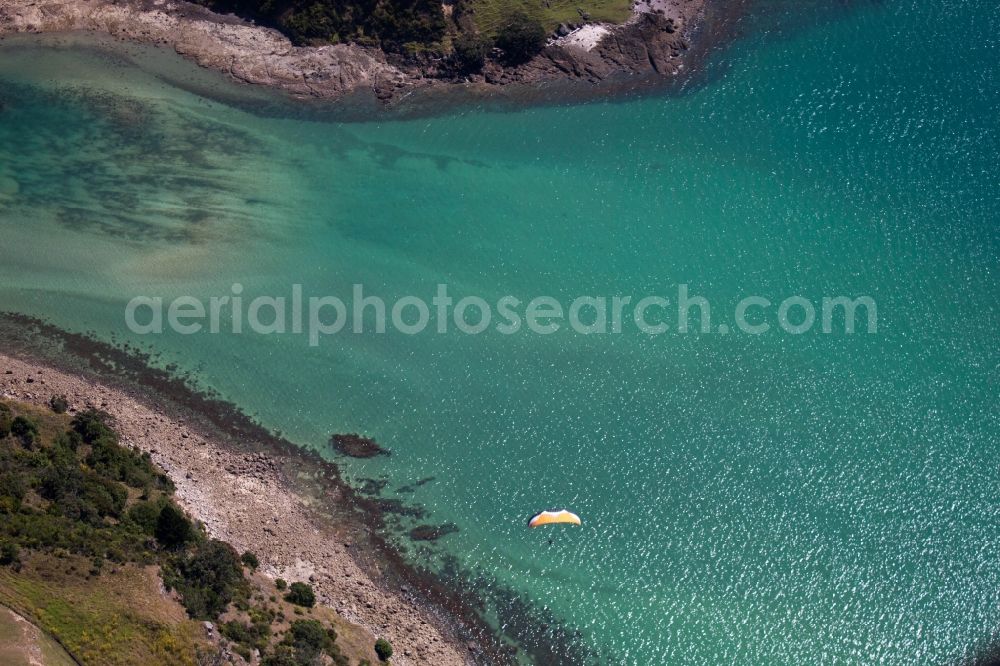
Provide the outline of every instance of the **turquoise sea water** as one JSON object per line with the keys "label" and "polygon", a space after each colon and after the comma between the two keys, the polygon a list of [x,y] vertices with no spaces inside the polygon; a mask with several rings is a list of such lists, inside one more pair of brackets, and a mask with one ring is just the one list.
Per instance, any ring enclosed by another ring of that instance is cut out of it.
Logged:
{"label": "turquoise sea water", "polygon": [[[509,112],[467,106],[432,118],[345,124],[253,115],[191,92],[222,83],[167,56],[131,49],[141,66],[76,47],[33,47],[10,39],[0,53],[0,308],[42,316],[65,328],[146,347],[305,447],[323,449],[330,432],[363,431],[393,451],[391,458],[344,462],[348,477],[389,479],[384,493],[426,506],[432,524],[453,522],[461,529],[425,549],[401,539],[413,558],[441,568],[449,555],[480,576],[491,619],[534,649],[538,663],[580,660],[551,625],[526,625],[522,602],[491,590],[516,590],[540,613],[553,615],[602,664],[940,664],[965,662],[1000,634],[1000,487],[997,483],[1000,380],[1000,247],[997,155],[1000,150],[1000,12],[992,2],[885,0],[750,19],[740,42],[715,56],[706,75],[680,95]],[[679,282],[712,302],[713,332],[648,336],[627,326],[621,335],[535,334],[338,334],[312,349],[303,335],[133,335],[124,328],[123,307],[132,296],[226,295],[237,281],[247,296],[287,296],[296,282],[310,295],[350,296],[353,283],[389,300],[409,293],[430,300],[440,282],[457,298],[646,295],[676,296]],[[877,332],[789,335],[777,327],[763,335],[715,332],[749,294],[770,298],[869,295],[878,305]],[[537,509],[570,507],[585,519],[580,529],[525,530],[524,522]]]}

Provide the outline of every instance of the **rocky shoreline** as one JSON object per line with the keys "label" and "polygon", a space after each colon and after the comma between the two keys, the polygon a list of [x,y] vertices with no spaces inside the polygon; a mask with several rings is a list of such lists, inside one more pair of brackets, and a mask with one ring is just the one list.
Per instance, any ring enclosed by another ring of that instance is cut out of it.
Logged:
{"label": "rocky shoreline", "polygon": [[[512,590],[474,571],[462,569],[454,558],[445,557],[441,570],[429,570],[410,560],[386,536],[397,516],[424,518],[424,508],[346,484],[337,466],[289,442],[211,391],[195,390],[185,376],[157,367],[157,357],[127,344],[108,344],[85,334],[69,332],[36,318],[11,312],[0,312],[0,392],[20,401],[46,405],[53,394],[87,402],[114,415],[122,408],[137,409],[147,417],[136,425],[135,437],[145,439],[177,483],[176,500],[215,503],[203,515],[215,523],[214,534],[236,546],[274,544],[274,557],[260,557],[264,572],[312,575],[319,599],[341,613],[343,618],[373,633],[380,628],[398,650],[393,664],[488,664],[543,663],[555,666],[617,661],[594,654],[576,629]],[[407,535],[413,544],[426,544],[456,529],[449,525],[418,525]],[[282,507],[296,514],[296,525],[273,521],[276,510],[267,492],[281,497]],[[483,617],[488,605],[504,609],[502,635]],[[435,478],[414,479],[399,492],[409,492]],[[430,660],[425,656],[440,650],[452,662]],[[244,472],[250,476],[245,485],[239,482]],[[164,432],[168,446],[155,437]],[[256,490],[261,494],[244,502]],[[202,517],[200,506],[192,512]]]}
{"label": "rocky shoreline", "polygon": [[397,100],[416,90],[458,85],[467,90],[493,91],[504,85],[567,81],[597,82],[631,76],[669,77],[683,71],[694,31],[704,17],[706,0],[636,0],[631,18],[621,25],[589,24],[560,27],[540,54],[525,64],[510,69],[490,60],[482,74],[456,78],[443,63],[430,60],[419,62],[389,57],[379,49],[349,44],[308,47],[295,46],[276,30],[252,24],[231,15],[220,15],[184,0],[0,0],[0,34],[88,32],[105,33],[120,39],[172,48],[201,66],[220,71],[239,82],[277,88],[296,97],[331,100],[369,91],[383,103]]}
{"label": "rocky shoreline", "polygon": [[237,451],[216,440],[212,433],[115,388],[37,362],[0,353],[0,396],[45,407],[53,395],[65,395],[72,410],[96,407],[112,415],[125,444],[149,452],[156,464],[166,471],[177,487],[176,498],[190,515],[203,523],[211,536],[228,542],[240,551],[251,550],[259,555],[262,572],[273,578],[310,582],[316,591],[319,602],[334,609],[341,617],[368,630],[374,638],[386,637],[398,650],[392,661],[396,665],[425,664],[465,666],[474,663],[478,648],[456,637],[434,612],[401,587],[391,590],[387,579],[372,574],[371,566],[362,566],[358,559],[363,555],[355,545],[364,541],[365,535],[351,532],[348,522],[330,525],[286,478],[285,462],[277,452]]}

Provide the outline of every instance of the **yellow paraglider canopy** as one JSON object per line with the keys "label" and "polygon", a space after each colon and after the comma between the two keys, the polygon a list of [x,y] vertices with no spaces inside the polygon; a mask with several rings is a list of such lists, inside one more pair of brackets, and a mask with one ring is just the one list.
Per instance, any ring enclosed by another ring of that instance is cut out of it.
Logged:
{"label": "yellow paraglider canopy", "polygon": [[543,511],[532,517],[527,524],[530,529],[544,525],[562,523],[567,524],[582,525],[581,519],[575,514],[566,510],[559,510],[557,511]]}

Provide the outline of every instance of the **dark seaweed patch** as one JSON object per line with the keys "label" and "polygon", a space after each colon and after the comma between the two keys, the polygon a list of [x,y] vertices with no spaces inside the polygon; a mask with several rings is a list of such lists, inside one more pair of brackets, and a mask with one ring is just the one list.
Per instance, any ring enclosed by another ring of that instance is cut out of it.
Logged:
{"label": "dark seaweed patch", "polygon": [[446,535],[460,531],[458,526],[452,523],[446,523],[441,525],[431,525],[425,524],[419,525],[411,529],[408,534],[411,540],[418,541],[435,541]]}
{"label": "dark seaweed patch", "polygon": [[397,493],[413,493],[417,488],[434,481],[435,477],[431,476],[432,477],[426,477],[407,485],[401,486],[397,489]]}
{"label": "dark seaweed patch", "polygon": [[105,91],[69,86],[50,91],[28,86],[5,84],[5,95],[16,101],[0,127],[0,161],[17,179],[20,189],[18,200],[32,202],[34,215],[47,208],[59,223],[72,230],[139,242],[197,243],[211,237],[228,238],[235,227],[243,237],[259,227],[260,209],[249,215],[242,204],[251,188],[234,166],[265,153],[262,142],[246,131],[206,118],[177,105],[148,102]]}

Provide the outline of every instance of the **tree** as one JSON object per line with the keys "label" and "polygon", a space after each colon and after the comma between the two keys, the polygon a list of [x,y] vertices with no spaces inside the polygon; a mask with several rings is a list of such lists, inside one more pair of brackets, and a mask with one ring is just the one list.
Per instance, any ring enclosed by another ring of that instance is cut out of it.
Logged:
{"label": "tree", "polygon": [[305,607],[312,607],[315,603],[315,595],[311,586],[305,583],[295,582],[290,585],[288,593],[285,596],[285,600],[293,604]]}
{"label": "tree", "polygon": [[522,13],[516,13],[509,18],[506,25],[502,28],[496,39],[496,44],[504,53],[504,60],[512,66],[526,62],[538,53],[545,45],[546,33],[544,28],[540,22],[529,17]]}
{"label": "tree", "polygon": [[478,35],[465,33],[459,36],[454,43],[453,61],[457,69],[462,72],[471,73],[480,71],[484,65],[488,54],[492,46],[488,40]]}
{"label": "tree", "polygon": [[158,542],[166,548],[178,548],[192,540],[194,533],[190,520],[184,515],[182,511],[172,504],[167,503],[162,508],[157,519],[154,534]]}

